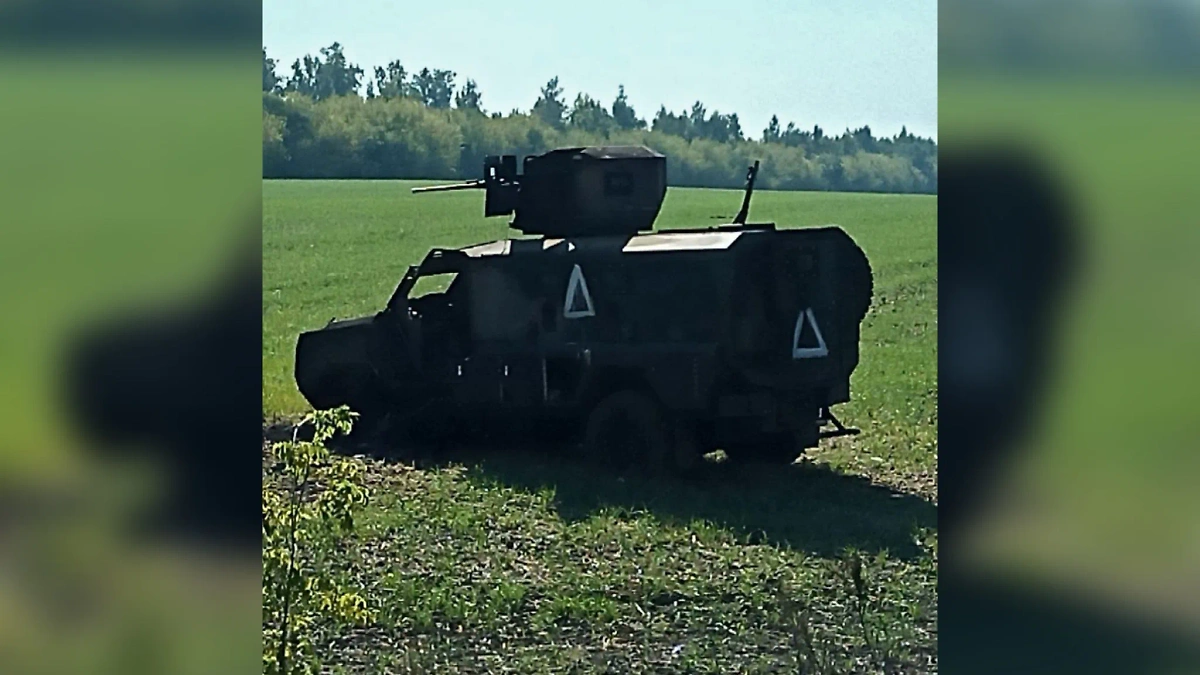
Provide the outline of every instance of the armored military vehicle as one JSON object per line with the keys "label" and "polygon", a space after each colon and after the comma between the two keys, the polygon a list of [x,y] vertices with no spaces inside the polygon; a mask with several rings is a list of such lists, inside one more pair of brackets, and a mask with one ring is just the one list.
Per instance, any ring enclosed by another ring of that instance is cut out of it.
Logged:
{"label": "armored military vehicle", "polygon": [[[470,433],[521,438],[545,436],[577,441],[562,446],[612,465],[669,468],[688,467],[710,451],[722,448],[730,459],[789,463],[822,438],[858,432],[840,424],[829,408],[850,398],[849,379],[858,362],[859,328],[872,298],[872,273],[864,252],[838,227],[777,230],[774,224],[745,221],[759,163],[749,169],[741,210],[728,224],[692,229],[652,230],[667,192],[665,156],[641,146],[566,148],[525,158],[519,175],[515,156],[487,157],[483,179],[456,185],[415,188],[414,192],[467,189],[485,189],[485,216],[513,215],[510,225],[522,235],[459,249],[433,249],[404,275],[384,309],[373,316],[337,321],[298,337],[295,375],[301,393],[318,409],[347,404],[363,416],[359,423],[431,440]],[[412,292],[418,280],[436,275],[450,280],[445,290],[418,296]]]}

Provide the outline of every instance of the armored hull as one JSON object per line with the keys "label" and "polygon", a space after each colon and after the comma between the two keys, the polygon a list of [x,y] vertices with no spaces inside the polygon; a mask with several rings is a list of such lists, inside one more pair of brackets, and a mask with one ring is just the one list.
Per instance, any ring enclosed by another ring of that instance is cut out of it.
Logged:
{"label": "armored hull", "polygon": [[[839,227],[791,229],[743,222],[756,168],[752,168],[745,202],[735,223],[701,230],[650,231],[666,188],[659,154],[631,150],[582,152],[572,149],[526,165],[536,188],[521,195],[509,161],[488,164],[489,214],[508,204],[526,205],[512,223],[541,236],[506,239],[459,249],[435,249],[409,271],[386,306],[376,315],[336,322],[298,337],[295,374],[299,389],[315,408],[347,405],[361,413],[367,426],[387,419],[389,427],[446,437],[466,431],[524,437],[545,432],[580,439],[593,455],[684,466],[712,449],[724,449],[731,457],[788,461],[823,437],[855,432],[839,425],[830,408],[850,400],[850,378],[858,363],[859,329],[871,302],[873,278],[865,252]],[[567,203],[582,212],[556,223],[552,211],[529,203],[552,185],[575,186]],[[413,297],[416,279],[437,275],[448,277],[444,291]],[[627,182],[638,175],[651,186],[633,190]]]}
{"label": "armored hull", "polygon": [[366,414],[438,420],[447,431],[471,427],[491,435],[498,429],[556,428],[582,433],[590,410],[608,395],[625,389],[643,392],[675,423],[691,426],[702,450],[795,441],[808,448],[819,440],[823,411],[850,398],[849,378],[858,364],[859,328],[871,301],[872,273],[865,254],[844,231],[836,227],[787,230],[751,226],[718,230],[570,239],[501,240],[463,249],[435,251],[428,260],[432,271],[454,277],[445,291],[414,298],[397,298],[377,315],[339,322],[299,336],[295,375],[302,393],[318,409],[345,404]]}

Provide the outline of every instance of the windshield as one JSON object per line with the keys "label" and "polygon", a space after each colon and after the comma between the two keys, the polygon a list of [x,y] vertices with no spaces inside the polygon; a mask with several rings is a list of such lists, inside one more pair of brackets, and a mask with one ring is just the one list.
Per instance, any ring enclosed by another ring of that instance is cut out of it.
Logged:
{"label": "windshield", "polygon": [[419,265],[410,266],[394,292],[388,303],[388,309],[395,309],[407,305],[411,292],[420,278],[459,272],[467,257],[459,251],[435,249],[428,253],[425,258]]}

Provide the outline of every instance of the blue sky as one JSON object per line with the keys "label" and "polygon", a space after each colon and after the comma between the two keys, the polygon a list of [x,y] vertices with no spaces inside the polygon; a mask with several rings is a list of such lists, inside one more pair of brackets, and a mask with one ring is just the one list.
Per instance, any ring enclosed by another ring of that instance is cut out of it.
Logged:
{"label": "blue sky", "polygon": [[828,134],[869,124],[877,136],[895,134],[905,124],[912,133],[937,138],[937,0],[744,0],[740,2],[620,0],[588,3],[534,0],[519,2],[389,2],[381,0],[263,0],[263,43],[285,76],[293,60],[338,41],[348,57],[367,71],[397,58],[411,71],[425,67],[450,69],[458,74],[457,83],[473,78],[483,94],[483,107],[489,111],[529,110],[546,81],[557,75],[569,104],[581,90],[610,106],[620,83],[639,116],[651,119],[661,103],[677,113],[700,99],[709,111],[736,112],[747,135],[758,138],[773,113],[806,129],[819,123]]}

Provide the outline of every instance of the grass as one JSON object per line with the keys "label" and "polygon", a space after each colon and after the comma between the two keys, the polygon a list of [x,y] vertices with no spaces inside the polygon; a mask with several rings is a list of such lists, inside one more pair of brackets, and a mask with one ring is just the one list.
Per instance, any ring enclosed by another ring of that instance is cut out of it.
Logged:
{"label": "grass", "polygon": [[[378,618],[371,627],[325,627],[326,667],[349,672],[421,672],[439,667],[461,672],[928,672],[936,669],[937,602],[936,471],[936,197],[762,192],[756,195],[750,218],[794,226],[834,223],[844,226],[870,255],[876,279],[876,299],[864,326],[861,364],[852,381],[854,401],[842,409],[842,420],[865,431],[858,437],[827,442],[790,470],[763,472],[717,464],[694,480],[662,482],[602,475],[551,451],[489,452],[461,447],[439,457],[413,460],[367,459],[373,496],[339,572],[365,585]],[[382,305],[406,267],[432,246],[466,245],[506,236],[503,219],[484,220],[479,193],[412,196],[407,182],[266,182],[264,186],[264,414],[291,418],[306,408],[291,379],[291,356],[296,334],[338,317],[371,313]],[[730,218],[741,202],[736,191],[671,189],[659,221],[660,228],[711,223]]]}

